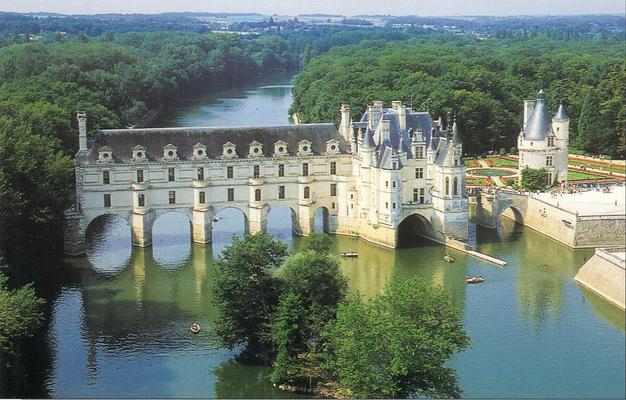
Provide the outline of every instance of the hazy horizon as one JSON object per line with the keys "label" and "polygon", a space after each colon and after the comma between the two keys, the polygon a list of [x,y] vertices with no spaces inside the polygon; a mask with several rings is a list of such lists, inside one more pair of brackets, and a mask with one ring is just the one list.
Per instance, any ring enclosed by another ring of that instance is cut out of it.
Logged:
{"label": "hazy horizon", "polygon": [[456,0],[422,0],[418,2],[409,0],[389,0],[384,2],[371,0],[352,1],[348,0],[341,2],[330,0],[309,1],[303,0],[294,0],[287,2],[279,0],[260,0],[256,1],[232,0],[225,2],[210,1],[202,4],[196,0],[179,0],[174,6],[170,0],[114,0],[97,2],[81,0],[65,0],[54,2],[47,0],[0,0],[0,11],[28,13],[95,14],[111,13],[120,14],[137,13],[146,14],[170,12],[244,13],[258,13],[266,15],[282,15],[295,16],[303,14],[337,14],[346,16],[361,15],[388,15],[401,16],[406,15],[435,16],[560,16],[614,14],[624,15],[626,8],[623,0],[528,0],[524,1],[514,0],[486,0],[478,1]]}

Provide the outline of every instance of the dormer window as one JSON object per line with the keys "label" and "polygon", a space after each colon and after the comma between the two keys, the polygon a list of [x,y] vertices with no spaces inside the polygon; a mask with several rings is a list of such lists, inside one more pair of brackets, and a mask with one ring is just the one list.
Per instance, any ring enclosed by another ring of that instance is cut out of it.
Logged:
{"label": "dormer window", "polygon": [[253,141],[250,145],[249,153],[249,157],[259,157],[263,156],[262,144],[256,141]]}
{"label": "dormer window", "polygon": [[331,139],[326,142],[326,154],[329,155],[335,155],[339,154],[340,150],[339,149],[339,143],[336,139]]}
{"label": "dormer window", "polygon": [[167,144],[163,149],[163,160],[166,161],[170,161],[177,160],[178,158],[177,151],[177,147],[171,144]]}
{"label": "dormer window", "polygon": [[233,143],[229,142],[228,142],[223,145],[223,153],[222,158],[236,158],[237,156],[236,151],[236,147]]}
{"label": "dormer window", "polygon": [[206,146],[200,143],[197,143],[193,148],[193,159],[203,159],[207,158],[208,154],[207,156]]}
{"label": "dormer window", "polygon": [[287,144],[284,140],[280,140],[274,143],[274,156],[286,156],[288,153],[287,148]]}
{"label": "dormer window", "polygon": [[554,136],[548,136],[547,140],[547,144],[549,147],[553,147],[554,146],[554,142],[555,138]]}
{"label": "dormer window", "polygon": [[142,162],[146,160],[147,159],[147,155],[144,147],[140,145],[138,145],[133,147],[132,152],[132,161],[135,162]]}
{"label": "dormer window", "polygon": [[111,148],[107,146],[103,146],[97,151],[99,152],[98,163],[106,163],[113,162],[113,159],[112,152]]}
{"label": "dormer window", "polygon": [[311,155],[312,153],[311,146],[311,142],[307,140],[303,140],[299,142],[298,151],[298,155],[301,156]]}

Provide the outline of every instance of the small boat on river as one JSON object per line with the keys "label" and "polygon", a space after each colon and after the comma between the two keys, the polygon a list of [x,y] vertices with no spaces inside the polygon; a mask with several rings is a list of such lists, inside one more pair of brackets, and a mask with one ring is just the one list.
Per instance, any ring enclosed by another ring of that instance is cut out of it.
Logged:
{"label": "small boat on river", "polygon": [[471,284],[475,284],[484,282],[486,280],[481,276],[466,276],[466,283]]}
{"label": "small boat on river", "polygon": [[216,216],[215,215],[212,219],[212,222],[218,222],[219,220],[220,219]]}
{"label": "small boat on river", "polygon": [[341,253],[341,256],[346,257],[358,257],[358,253],[353,251],[349,252],[345,252]]}
{"label": "small boat on river", "polygon": [[189,328],[192,333],[195,334],[199,333],[200,331],[200,326],[196,323],[192,323]]}
{"label": "small boat on river", "polygon": [[446,262],[451,263],[455,262],[456,260],[455,258],[449,255],[445,255],[443,258]]}

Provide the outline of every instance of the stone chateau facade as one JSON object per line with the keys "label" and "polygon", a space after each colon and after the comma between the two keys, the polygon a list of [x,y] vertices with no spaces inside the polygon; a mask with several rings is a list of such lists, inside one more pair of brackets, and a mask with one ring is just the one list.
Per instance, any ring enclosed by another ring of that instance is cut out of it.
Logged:
{"label": "stone chateau facade", "polygon": [[519,169],[520,173],[525,167],[536,169],[545,168],[548,174],[547,184],[567,182],[569,129],[569,118],[564,107],[561,103],[556,113],[551,119],[545,100],[545,91],[539,90],[536,100],[524,100],[524,120],[523,127],[518,138],[519,162]]}
{"label": "stone chateau facade", "polygon": [[247,233],[265,231],[269,212],[273,207],[290,207],[294,232],[305,236],[314,229],[315,212],[322,207],[325,232],[357,236],[386,247],[397,247],[400,225],[416,225],[418,233],[442,242],[448,237],[466,239],[468,232],[468,202],[465,189],[465,166],[461,160],[462,144],[456,121],[446,128],[427,113],[414,111],[395,101],[388,109],[381,102],[374,102],[357,122],[353,122],[348,105],[342,105],[340,129],[331,124],[308,124],[256,127],[207,127],[98,130],[94,140],[87,141],[86,113],[79,113],[79,150],[75,157],[76,187],[76,205],[66,212],[66,254],[84,253],[84,233],[91,222],[102,215],[115,214],[125,219],[131,228],[133,245],[148,246],[152,243],[152,226],[158,215],[174,211],[182,213],[189,218],[193,242],[210,243],[214,216],[225,208],[237,208],[245,217]]}

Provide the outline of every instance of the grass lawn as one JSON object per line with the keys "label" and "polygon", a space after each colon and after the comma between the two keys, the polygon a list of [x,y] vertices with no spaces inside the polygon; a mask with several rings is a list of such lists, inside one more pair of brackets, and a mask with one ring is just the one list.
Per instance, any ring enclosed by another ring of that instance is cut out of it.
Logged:
{"label": "grass lawn", "polygon": [[602,175],[590,173],[568,170],[568,180],[571,181],[582,180],[601,179],[605,179],[609,177]]}
{"label": "grass lawn", "polygon": [[626,173],[626,167],[615,165],[609,166],[608,162],[595,161],[589,160],[569,159],[568,162],[571,165],[579,167],[585,166],[602,170],[615,172],[622,173]]}
{"label": "grass lawn", "polygon": [[490,179],[476,178],[466,178],[466,184],[469,185],[487,185],[491,184],[491,180]]}
{"label": "grass lawn", "polygon": [[518,166],[518,162],[519,161],[501,157],[490,157],[489,160],[492,160],[493,165],[496,166],[514,167],[517,168]]}
{"label": "grass lawn", "polygon": [[477,169],[466,172],[471,175],[486,176],[498,176],[513,175],[516,173],[515,172],[507,170],[498,169],[492,168],[484,168],[480,169]]}

